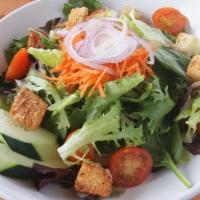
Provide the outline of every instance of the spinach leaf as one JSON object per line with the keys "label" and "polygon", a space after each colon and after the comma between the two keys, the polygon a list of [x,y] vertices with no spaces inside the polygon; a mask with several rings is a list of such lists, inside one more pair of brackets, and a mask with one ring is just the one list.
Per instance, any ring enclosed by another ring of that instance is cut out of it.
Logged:
{"label": "spinach leaf", "polygon": [[72,130],[76,129],[80,129],[82,127],[86,120],[87,111],[84,107],[82,108],[74,108],[72,112],[70,113],[69,118],[70,123],[71,127]]}
{"label": "spinach leaf", "polygon": [[11,61],[14,56],[17,52],[18,51],[22,48],[25,47],[27,47],[28,41],[28,36],[25,36],[19,39],[14,39],[10,45],[5,51],[5,55],[7,63],[10,64]]}
{"label": "spinach leaf", "polygon": [[169,48],[162,48],[158,50],[157,51],[155,54],[157,60],[160,65],[166,69],[174,73],[180,77],[186,80],[188,80],[188,78],[185,72],[186,69],[191,59],[188,57],[181,53],[176,51]]}
{"label": "spinach leaf", "polygon": [[68,18],[69,15],[72,9],[78,7],[86,7],[88,8],[90,13],[94,11],[95,10],[100,9],[102,6],[100,2],[96,0],[69,0],[69,2],[64,4],[63,12],[66,18]]}
{"label": "spinach leaf", "polygon": [[183,147],[180,133],[178,125],[175,123],[169,131],[164,135],[160,135],[160,136],[156,135],[152,136],[145,145],[145,148],[150,152],[153,157],[155,167],[166,167],[172,171],[185,185],[185,186],[189,188],[193,186],[192,185],[189,181],[182,173],[178,168],[176,165],[182,163],[182,153],[186,153]]}
{"label": "spinach leaf", "polygon": [[174,102],[178,102],[181,98],[182,99],[185,94],[188,85],[188,81],[185,79],[176,75],[176,74],[169,70],[163,67],[157,61],[153,67],[153,70],[158,77],[159,77],[159,81],[162,89],[168,87],[168,91],[170,96],[173,100]]}

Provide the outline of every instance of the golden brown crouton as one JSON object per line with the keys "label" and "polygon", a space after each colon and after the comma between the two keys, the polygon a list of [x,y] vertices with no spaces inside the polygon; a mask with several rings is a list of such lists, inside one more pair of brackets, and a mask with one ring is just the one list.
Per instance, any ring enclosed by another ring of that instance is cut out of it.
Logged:
{"label": "golden brown crouton", "polygon": [[48,106],[41,98],[29,90],[25,88],[22,88],[16,97],[12,106],[11,109],[10,113],[17,122],[27,128],[34,129],[38,128],[40,125],[42,121]]}
{"label": "golden brown crouton", "polygon": [[200,51],[200,46],[199,39],[195,36],[191,34],[183,33],[179,33],[177,38],[176,41],[175,47],[176,49],[177,50],[189,56],[193,56],[198,54]]}
{"label": "golden brown crouton", "polygon": [[200,55],[196,55],[198,56],[194,56],[191,61],[188,67],[187,68],[187,74],[194,82],[196,81],[200,81]]}
{"label": "golden brown crouton", "polygon": [[40,35],[37,33],[33,31],[30,31],[29,35],[28,46],[28,47],[39,48],[43,48],[44,50],[45,47],[42,42],[41,39]]}
{"label": "golden brown crouton", "polygon": [[80,192],[97,195],[104,197],[110,196],[112,189],[112,177],[110,172],[102,167],[100,164],[96,163],[83,163],[79,172],[77,178],[75,182],[75,189]]}
{"label": "golden brown crouton", "polygon": [[68,22],[67,25],[71,28],[76,25],[80,23],[85,21],[88,15],[88,8],[84,7],[80,8],[78,8],[72,9],[70,14],[68,18]]}

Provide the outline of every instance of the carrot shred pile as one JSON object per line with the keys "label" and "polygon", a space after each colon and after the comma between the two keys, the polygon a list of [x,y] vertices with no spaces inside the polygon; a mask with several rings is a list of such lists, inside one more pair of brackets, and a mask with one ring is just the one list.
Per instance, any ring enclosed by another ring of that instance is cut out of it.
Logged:
{"label": "carrot shred pile", "polygon": [[[65,62],[50,71],[53,73],[59,74],[57,78],[47,78],[48,80],[56,82],[63,82],[67,89],[76,88],[80,90],[80,96],[84,96],[86,93],[88,97],[91,97],[95,91],[98,91],[101,97],[107,96],[104,90],[104,86],[106,82],[114,80],[123,78],[125,76],[130,76],[135,73],[139,73],[143,75],[147,78],[151,77],[154,74],[150,66],[147,65],[148,59],[148,52],[143,48],[138,48],[133,54],[121,63],[113,64],[106,64],[105,66],[112,68],[114,72],[114,76],[109,74],[105,71],[99,71],[91,68],[82,64],[75,62],[65,51]],[[84,38],[83,34],[76,38],[75,39],[74,44]]]}

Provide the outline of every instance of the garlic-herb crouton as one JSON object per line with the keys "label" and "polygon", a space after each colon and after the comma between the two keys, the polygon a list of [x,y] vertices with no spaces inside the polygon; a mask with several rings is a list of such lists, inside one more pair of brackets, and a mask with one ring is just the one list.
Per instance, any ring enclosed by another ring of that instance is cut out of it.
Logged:
{"label": "garlic-herb crouton", "polygon": [[22,88],[16,97],[10,111],[11,116],[20,124],[26,128],[35,129],[39,127],[42,121],[48,106],[41,98],[29,90],[25,88]]}
{"label": "garlic-herb crouton", "polygon": [[44,50],[45,47],[41,40],[41,38],[39,34],[33,31],[30,31],[29,33],[28,48],[32,47],[35,48],[43,48]]}
{"label": "garlic-herb crouton", "polygon": [[102,167],[100,164],[94,163],[83,163],[79,172],[77,178],[75,182],[75,189],[80,192],[85,193],[97,195],[104,197],[110,196],[112,189],[112,177],[110,172]]}
{"label": "garlic-herb crouton", "polygon": [[186,72],[189,77],[195,82],[196,81],[200,81],[200,55],[197,55],[193,57],[188,67],[187,68],[187,72]]}
{"label": "garlic-herb crouton", "polygon": [[197,37],[193,35],[185,33],[180,33],[177,38],[175,46],[175,49],[189,56],[193,56],[198,54],[200,51],[200,45],[199,41]]}
{"label": "garlic-herb crouton", "polygon": [[70,14],[68,18],[68,22],[67,25],[71,28],[76,25],[80,23],[85,21],[89,13],[88,10],[88,8],[84,7],[80,8],[78,8],[72,9]]}

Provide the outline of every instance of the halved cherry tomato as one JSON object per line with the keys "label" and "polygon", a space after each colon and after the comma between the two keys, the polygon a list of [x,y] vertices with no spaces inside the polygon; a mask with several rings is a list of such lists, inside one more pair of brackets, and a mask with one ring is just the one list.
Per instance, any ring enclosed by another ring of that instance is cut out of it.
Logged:
{"label": "halved cherry tomato", "polygon": [[5,78],[6,80],[10,81],[23,78],[29,70],[30,66],[30,61],[28,53],[28,50],[25,48],[21,48],[15,55],[12,60],[10,64],[6,73]]}
{"label": "halved cherry tomato", "polygon": [[166,7],[158,9],[155,13],[154,12],[152,19],[153,17],[153,23],[155,27],[167,32],[173,35],[175,35],[179,33],[184,30],[187,24],[187,19],[181,12],[174,8],[169,7]]}
{"label": "halved cherry tomato", "polygon": [[152,170],[153,162],[151,155],[144,149],[137,147],[125,147],[127,148],[122,148],[113,154],[110,161],[109,167],[113,178],[114,184],[116,186],[125,188],[129,188],[137,185],[141,183],[147,178],[151,171]]}
{"label": "halved cherry tomato", "polygon": [[[83,157],[86,151],[88,151],[88,152],[85,157],[87,159],[91,161],[93,161],[95,157],[95,150],[92,144],[88,144],[87,146],[88,148],[82,147],[84,148],[81,148],[76,151],[76,155],[80,157]],[[67,136],[65,140],[66,143],[67,141],[77,130],[74,130],[70,132]],[[67,159],[72,162],[77,162],[77,159],[75,157],[71,156]],[[88,150],[89,149],[89,152]],[[81,165],[81,162],[80,163]]]}

